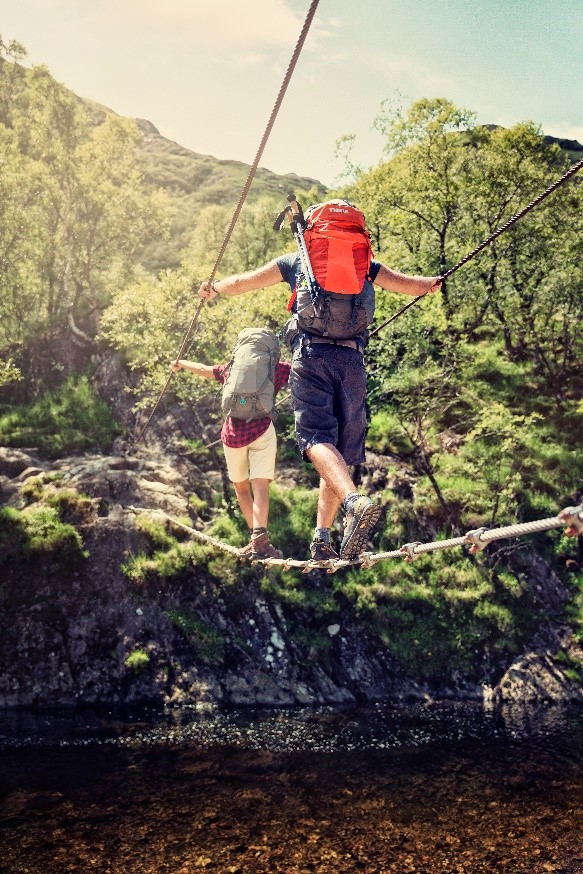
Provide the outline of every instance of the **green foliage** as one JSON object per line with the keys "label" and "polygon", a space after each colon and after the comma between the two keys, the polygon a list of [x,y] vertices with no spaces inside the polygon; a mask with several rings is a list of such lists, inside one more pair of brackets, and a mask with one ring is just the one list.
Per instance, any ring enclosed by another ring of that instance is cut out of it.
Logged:
{"label": "green foliage", "polygon": [[29,503],[41,503],[56,510],[61,520],[76,525],[90,522],[94,514],[94,507],[93,500],[88,496],[81,493],[76,489],[58,487],[63,476],[59,471],[30,477],[22,484],[20,495]]}
{"label": "green foliage", "polygon": [[389,454],[406,454],[412,450],[412,444],[404,430],[396,413],[389,408],[375,410],[371,417],[367,433],[367,447],[378,453]]}
{"label": "green foliage", "polygon": [[282,550],[285,556],[297,558],[306,558],[316,520],[317,489],[296,488],[285,489],[273,483],[270,488],[270,510],[269,529],[271,541]]}
{"label": "green foliage", "polygon": [[136,517],[135,525],[136,529],[146,535],[152,544],[157,549],[173,549],[177,544],[177,539],[168,533],[166,521],[160,522],[145,514]]}
{"label": "green foliage", "polygon": [[[214,547],[191,540],[181,542],[169,532],[165,523],[161,523],[144,515],[136,519],[136,527],[148,538],[149,548],[137,554],[131,554],[121,566],[123,573],[137,587],[143,587],[150,583],[158,583],[171,580],[178,581],[186,577],[193,567],[204,569],[210,576],[221,580],[224,585],[235,584],[240,577],[238,564],[233,557],[217,551]],[[216,521],[216,529],[209,528],[211,534],[228,542],[230,536],[237,538],[237,527],[229,517],[220,516]]]}
{"label": "green foliage", "polygon": [[70,376],[59,388],[47,394],[31,405],[0,408],[0,442],[9,446],[34,447],[50,458],[87,451],[100,451],[108,449],[116,435],[122,431],[115,421],[107,404],[97,397],[89,379],[85,375]]}
{"label": "green foliage", "polygon": [[[140,373],[141,380],[136,393],[144,395],[142,402],[147,406],[167,381],[170,361],[175,357],[198,304],[197,289],[210,269],[203,260],[213,249],[204,236],[199,261],[190,257],[178,271],[161,275],[155,280],[147,276],[114,294],[111,306],[104,312],[101,326],[103,335],[113,347],[121,351],[131,367]],[[191,360],[207,364],[228,362],[238,333],[250,325],[261,325],[277,331],[287,319],[286,306],[289,288],[282,285],[262,292],[225,299],[205,307],[200,315],[187,357]],[[172,390],[192,413],[199,431],[204,429],[205,442],[216,439],[220,430],[219,384],[213,379],[198,379],[184,371],[173,378]],[[263,254],[267,260],[273,253],[267,249]]]}
{"label": "green foliage", "polygon": [[87,523],[93,519],[94,511],[94,507],[92,499],[88,496],[80,493],[75,489],[69,488],[66,488],[43,494],[42,500],[50,507],[54,508],[57,512],[61,520],[77,525]]}
{"label": "green foliage", "polygon": [[157,549],[152,556],[143,554],[133,555],[121,566],[123,572],[131,582],[140,587],[151,581],[166,580],[181,576],[189,569],[192,557],[189,547],[176,543],[168,549]]}
{"label": "green foliage", "polygon": [[203,499],[194,493],[189,495],[188,502],[190,506],[197,515],[204,517],[208,514],[208,503]]}
{"label": "green foliage", "polygon": [[198,657],[208,665],[220,665],[224,659],[224,640],[217,630],[203,621],[193,613],[171,609],[165,612],[173,625],[181,630],[195,650]]}
{"label": "green foliage", "polygon": [[18,381],[23,379],[22,373],[19,370],[14,364],[13,360],[10,358],[4,361],[0,361],[0,387],[8,383]]}
{"label": "green foliage", "polygon": [[238,507],[233,513],[217,515],[208,528],[208,533],[215,538],[234,546],[244,546],[248,541],[248,529],[246,524]]}
{"label": "green foliage", "polygon": [[51,507],[35,507],[21,511],[11,508],[0,508],[0,565],[6,569],[19,562],[40,561],[55,569],[69,569],[78,565],[87,556],[80,533],[70,524],[62,522],[56,510]]}
{"label": "green foliage", "polygon": [[566,677],[572,681],[581,684],[583,681],[583,664],[581,660],[568,651],[561,650],[554,654],[553,659],[561,668]]}
{"label": "green foliage", "polygon": [[567,616],[574,629],[574,635],[575,639],[580,645],[583,644],[583,573],[578,563],[571,560],[571,562],[578,569],[576,572],[569,574],[569,581],[571,585],[573,594],[571,599],[567,607]]}
{"label": "green foliage", "polygon": [[69,324],[74,334],[81,319],[93,334],[99,312],[107,303],[112,290],[128,282],[137,261],[144,236],[152,233],[165,234],[164,199],[156,192],[145,192],[136,158],[140,140],[136,124],[111,113],[93,117],[78,98],[54,80],[45,67],[17,68],[3,57],[6,46],[0,46],[0,149],[2,153],[0,196],[3,205],[0,232],[0,303],[3,315],[0,331],[0,348],[14,341],[27,341],[45,326]]}
{"label": "green foliage", "polygon": [[413,677],[420,681],[434,682],[457,678],[476,679],[483,675],[493,651],[516,653],[529,638],[539,620],[533,597],[515,576],[506,571],[500,574],[489,567],[484,557],[475,559],[460,552],[449,551],[421,557],[413,563],[384,563],[367,570],[349,571],[334,587],[351,600],[367,625],[377,633],[390,651]]}
{"label": "green foliage", "polygon": [[151,660],[149,654],[144,649],[136,648],[125,657],[124,662],[124,666],[133,672],[138,673],[144,671],[149,665]]}

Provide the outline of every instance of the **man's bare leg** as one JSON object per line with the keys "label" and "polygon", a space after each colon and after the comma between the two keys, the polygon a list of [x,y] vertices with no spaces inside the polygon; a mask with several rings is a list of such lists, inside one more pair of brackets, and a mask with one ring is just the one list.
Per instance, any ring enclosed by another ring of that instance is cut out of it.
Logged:
{"label": "man's bare leg", "polygon": [[337,554],[332,547],[330,537],[330,530],[341,503],[347,495],[355,492],[356,488],[351,478],[347,465],[337,449],[333,445],[324,443],[312,446],[306,453],[308,457],[320,475],[320,482],[316,526],[313,540],[310,546],[310,552],[313,560],[323,563],[339,558]]}
{"label": "man's bare leg", "polygon": [[341,501],[323,478],[320,479],[318,504],[316,524],[317,528],[330,529],[336,517]]}
{"label": "man's bare leg", "polygon": [[323,550],[318,544],[325,542],[329,543],[329,533],[324,530],[331,525],[333,519],[332,510],[337,511],[339,505],[349,499],[345,504],[346,512],[344,535],[340,551],[340,557],[352,560],[365,550],[370,532],[380,518],[380,508],[364,496],[359,496],[345,461],[337,449],[331,444],[321,443],[311,447],[306,453],[326,485],[320,487],[318,513],[318,519],[330,523],[317,527],[311,550],[313,557]]}
{"label": "man's bare leg", "polygon": [[337,499],[339,505],[348,495],[357,491],[356,487],[352,479],[347,465],[337,448],[331,444],[320,443],[312,446],[305,453],[326,484],[329,490],[333,492]]}

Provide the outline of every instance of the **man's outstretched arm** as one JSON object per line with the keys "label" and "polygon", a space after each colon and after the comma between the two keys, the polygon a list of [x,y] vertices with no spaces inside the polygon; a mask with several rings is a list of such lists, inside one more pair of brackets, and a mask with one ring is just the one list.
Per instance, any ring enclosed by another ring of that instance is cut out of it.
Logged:
{"label": "man's outstretched arm", "polygon": [[236,296],[260,288],[266,287],[280,283],[283,279],[280,269],[275,260],[263,266],[254,270],[213,281],[212,283],[206,282],[202,283],[199,290],[199,298],[206,300],[212,300],[219,294],[226,296]]}
{"label": "man's outstretched arm", "polygon": [[412,296],[419,296],[439,290],[440,286],[439,277],[411,276],[391,269],[382,264],[374,281],[375,284],[386,290],[392,291]]}

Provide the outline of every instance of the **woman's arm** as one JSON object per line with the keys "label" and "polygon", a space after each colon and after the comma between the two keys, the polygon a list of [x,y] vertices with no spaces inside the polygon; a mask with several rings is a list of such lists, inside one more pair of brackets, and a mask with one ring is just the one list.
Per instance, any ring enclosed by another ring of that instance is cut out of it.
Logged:
{"label": "woman's arm", "polygon": [[170,369],[174,372],[180,372],[182,369],[190,372],[197,376],[207,378],[214,378],[213,365],[206,365],[199,363],[192,362],[181,359],[171,362]]}

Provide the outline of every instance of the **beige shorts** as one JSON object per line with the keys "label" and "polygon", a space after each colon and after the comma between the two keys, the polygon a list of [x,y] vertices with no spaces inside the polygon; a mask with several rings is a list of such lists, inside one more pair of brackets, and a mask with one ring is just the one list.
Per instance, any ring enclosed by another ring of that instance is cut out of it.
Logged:
{"label": "beige shorts", "polygon": [[230,481],[236,483],[251,479],[261,478],[270,480],[274,479],[277,443],[276,432],[272,422],[266,432],[245,447],[233,448],[223,445],[227,468]]}

